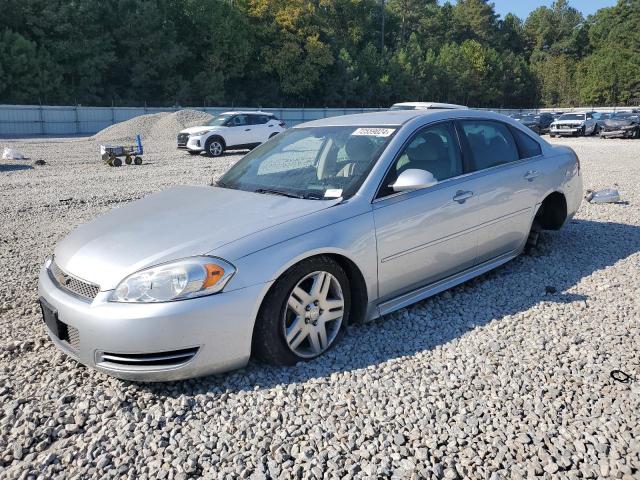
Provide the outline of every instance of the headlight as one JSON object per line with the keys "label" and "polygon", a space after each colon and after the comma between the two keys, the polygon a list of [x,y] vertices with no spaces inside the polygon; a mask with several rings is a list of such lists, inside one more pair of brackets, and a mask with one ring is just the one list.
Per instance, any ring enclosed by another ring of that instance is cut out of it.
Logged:
{"label": "headlight", "polygon": [[202,256],[204,257],[194,257],[163,264],[137,272],[125,278],[113,292],[110,298],[111,302],[149,303],[173,301],[203,296],[220,292],[232,277],[236,270],[230,263],[218,258]]}
{"label": "headlight", "polygon": [[201,136],[206,134],[209,133],[209,130],[205,130],[197,132],[191,134],[191,136]]}

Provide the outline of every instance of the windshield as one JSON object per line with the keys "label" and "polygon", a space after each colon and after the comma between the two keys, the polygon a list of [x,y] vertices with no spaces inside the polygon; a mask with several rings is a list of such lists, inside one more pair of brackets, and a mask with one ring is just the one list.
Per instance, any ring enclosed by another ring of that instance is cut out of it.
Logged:
{"label": "windshield", "polygon": [[228,119],[232,117],[232,115],[228,114],[220,114],[222,115],[217,115],[212,118],[207,124],[209,126],[223,126],[226,122]]}
{"label": "windshield", "polygon": [[585,118],[585,114],[563,114],[560,118],[559,120],[584,120]]}
{"label": "windshield", "polygon": [[633,116],[635,115],[631,112],[618,112],[616,113],[615,113],[609,118],[614,119],[625,119]]}
{"label": "windshield", "polygon": [[311,199],[327,199],[351,196],[355,193],[395,132],[396,128],[378,127],[336,126],[332,127],[312,127],[291,129],[281,133],[248,154],[231,168],[218,182],[218,186],[222,187],[269,194],[276,194]]}

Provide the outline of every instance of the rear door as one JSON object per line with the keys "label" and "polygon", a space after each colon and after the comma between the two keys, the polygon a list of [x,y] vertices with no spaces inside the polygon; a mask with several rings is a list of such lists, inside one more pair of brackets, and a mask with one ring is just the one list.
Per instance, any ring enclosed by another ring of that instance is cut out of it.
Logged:
{"label": "rear door", "polygon": [[[458,121],[458,126],[461,137],[471,156],[473,173],[469,189],[474,193],[475,207],[474,214],[478,224],[477,251],[476,263],[480,264],[503,255],[515,253],[522,248],[530,229],[535,205],[539,196],[534,185],[539,184],[544,171],[537,162],[542,160],[540,146],[528,134],[499,121],[479,119]],[[521,154],[515,135],[523,135],[538,146],[528,145],[533,153],[528,155]],[[531,158],[524,159],[523,155]]]}
{"label": "rear door", "polygon": [[256,114],[251,116],[252,122],[252,137],[254,142],[259,143],[264,143],[275,130],[273,126],[278,124],[273,121],[273,117],[263,114]]}

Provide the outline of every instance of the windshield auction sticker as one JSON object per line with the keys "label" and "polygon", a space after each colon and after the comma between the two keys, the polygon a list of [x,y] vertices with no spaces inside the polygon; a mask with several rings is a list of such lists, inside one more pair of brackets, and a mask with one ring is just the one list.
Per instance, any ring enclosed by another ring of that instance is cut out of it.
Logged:
{"label": "windshield auction sticker", "polygon": [[324,198],[340,198],[342,195],[342,189],[327,189],[324,194]]}
{"label": "windshield auction sticker", "polygon": [[358,136],[367,136],[384,137],[388,137],[396,130],[391,128],[357,128],[351,135]]}

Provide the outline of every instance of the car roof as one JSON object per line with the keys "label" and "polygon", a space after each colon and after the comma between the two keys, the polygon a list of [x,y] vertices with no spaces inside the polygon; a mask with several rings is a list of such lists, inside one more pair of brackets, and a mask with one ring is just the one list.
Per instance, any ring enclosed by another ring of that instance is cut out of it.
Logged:
{"label": "car roof", "polygon": [[225,112],[221,112],[217,114],[220,115],[228,115],[247,114],[254,114],[263,115],[274,116],[274,114],[269,112],[257,111],[229,111]]}
{"label": "car roof", "polygon": [[420,109],[468,109],[468,107],[460,105],[446,103],[430,102],[402,102],[393,104],[391,108],[396,107],[414,107]]}
{"label": "car roof", "polygon": [[359,126],[363,127],[374,126],[390,126],[399,127],[412,120],[419,117],[425,117],[433,118],[434,121],[458,118],[482,118],[500,120],[504,120],[510,118],[494,112],[469,109],[433,109],[431,110],[392,110],[337,116],[324,118],[296,125],[292,128],[313,127],[338,126]]}

